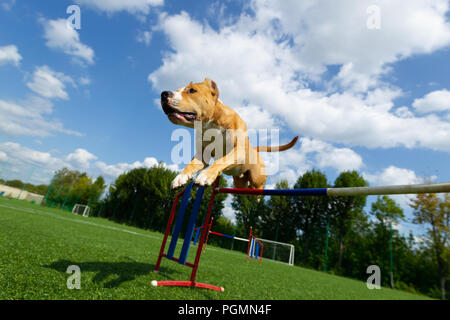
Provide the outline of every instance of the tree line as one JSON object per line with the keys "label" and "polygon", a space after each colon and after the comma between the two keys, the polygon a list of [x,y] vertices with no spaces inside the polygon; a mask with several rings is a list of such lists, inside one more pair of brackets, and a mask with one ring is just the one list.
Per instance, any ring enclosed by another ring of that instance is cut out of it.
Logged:
{"label": "tree line", "polygon": [[48,190],[49,186],[44,184],[36,185],[29,183],[25,183],[18,179],[8,180],[0,179],[0,184],[15,188],[22,189],[29,192],[41,195],[45,195]]}
{"label": "tree line", "polygon": [[64,168],[55,173],[50,184],[47,189],[45,195],[42,205],[59,208],[71,211],[75,204],[85,204],[95,209],[101,202],[101,197],[106,187],[104,178],[100,175],[95,181],[85,173]]}

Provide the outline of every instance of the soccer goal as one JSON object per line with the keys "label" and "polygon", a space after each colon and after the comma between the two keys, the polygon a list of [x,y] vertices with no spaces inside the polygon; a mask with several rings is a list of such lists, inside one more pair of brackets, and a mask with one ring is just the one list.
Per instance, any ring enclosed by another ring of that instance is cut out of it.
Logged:
{"label": "soccer goal", "polygon": [[90,211],[90,207],[86,205],[76,204],[73,208],[72,213],[78,215],[80,214],[85,217],[89,217]]}
{"label": "soccer goal", "polygon": [[257,238],[262,243],[264,247],[263,254],[263,258],[272,260],[287,264],[293,266],[294,264],[294,251],[295,253],[294,245],[265,239]]}

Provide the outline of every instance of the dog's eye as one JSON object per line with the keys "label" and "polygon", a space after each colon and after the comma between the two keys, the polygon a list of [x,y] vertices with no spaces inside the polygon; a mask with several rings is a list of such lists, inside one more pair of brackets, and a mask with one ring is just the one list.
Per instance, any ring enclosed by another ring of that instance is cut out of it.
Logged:
{"label": "dog's eye", "polygon": [[194,88],[190,88],[188,91],[188,93],[196,93],[197,92]]}

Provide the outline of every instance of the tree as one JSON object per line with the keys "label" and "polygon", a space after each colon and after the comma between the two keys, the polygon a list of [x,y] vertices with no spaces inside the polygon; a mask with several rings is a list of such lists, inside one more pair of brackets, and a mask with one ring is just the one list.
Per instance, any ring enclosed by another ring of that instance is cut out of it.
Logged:
{"label": "tree", "polygon": [[6,181],[5,185],[8,186],[15,188],[22,189],[24,187],[24,183],[20,180],[15,179],[17,180],[12,180]]}
{"label": "tree", "polygon": [[[338,268],[342,268],[342,260],[344,248],[344,240],[347,233],[351,226],[353,221],[357,215],[363,215],[363,209],[366,203],[366,196],[347,196],[345,197],[335,197],[332,202],[333,214],[338,230],[339,251],[337,264]],[[334,185],[335,188],[346,187],[364,187],[369,185],[359,173],[356,170],[350,171],[342,172],[336,179]]]}
{"label": "tree", "polygon": [[70,170],[67,168],[63,168],[55,173],[50,187],[46,190],[41,186],[42,191],[50,191],[46,200],[47,204],[57,204],[63,208],[72,208],[77,203],[89,205],[97,203],[106,186],[105,186],[103,177],[98,177],[95,182],[84,172],[82,173],[75,170]]}
{"label": "tree", "polygon": [[[296,228],[296,218],[295,213],[292,209],[292,197],[282,196],[271,196],[267,202],[267,209],[262,217],[262,227],[263,237],[267,239],[272,239],[275,241],[290,243],[295,243],[297,237]],[[290,189],[287,180],[283,180],[275,185],[275,189]]]}
{"label": "tree", "polygon": [[371,214],[375,216],[378,220],[380,224],[384,225],[390,222],[396,222],[400,219],[404,218],[404,213],[400,206],[392,199],[385,195],[381,197],[379,195],[376,202],[372,203],[371,208]]}
{"label": "tree", "polygon": [[448,241],[450,233],[449,229],[450,211],[450,195],[446,193],[443,199],[439,198],[436,194],[418,194],[415,199],[413,199],[410,205],[414,210],[413,212],[414,216],[413,223],[427,226],[427,233],[430,249],[432,250],[436,263],[442,299],[446,299],[446,291],[445,287],[446,283],[446,279],[449,274],[449,264],[450,248]]}
{"label": "tree", "polygon": [[[325,236],[330,203],[331,199],[329,197],[310,196],[306,197],[293,197],[292,201],[294,210],[296,227],[301,230],[302,256],[304,264],[310,264],[308,260],[312,257],[312,253],[322,254],[323,245]],[[316,170],[306,172],[299,178],[293,188],[328,188],[329,186],[326,175]],[[315,265],[322,263],[322,257],[318,258],[314,263]]]}
{"label": "tree", "polygon": [[[229,219],[223,216],[220,216],[216,219],[214,219],[211,230],[215,231],[215,232],[224,234],[229,235],[234,235],[235,227]],[[231,249],[232,245],[234,241],[226,237],[214,236],[210,233],[208,240],[208,244],[212,244],[217,245],[224,248]]]}
{"label": "tree", "polygon": [[254,235],[259,236],[262,230],[262,222],[261,217],[265,215],[265,211],[267,210],[266,201],[265,197],[258,198],[254,196],[248,195],[233,195],[231,206],[236,212],[236,219],[238,227],[238,231],[239,235],[244,237],[248,236],[250,227],[252,227]]}
{"label": "tree", "polygon": [[[390,275],[390,284],[392,288],[394,287],[393,274],[393,259],[392,236],[393,236],[392,223],[396,222],[404,217],[403,211],[399,205],[394,200],[387,196],[378,196],[376,202],[372,203],[370,213],[377,218],[378,222],[375,226],[374,230],[375,234],[375,242],[373,246],[376,251],[380,253],[379,264],[382,269],[387,269],[389,265]],[[388,244],[389,246],[389,255],[387,254],[388,250]]]}

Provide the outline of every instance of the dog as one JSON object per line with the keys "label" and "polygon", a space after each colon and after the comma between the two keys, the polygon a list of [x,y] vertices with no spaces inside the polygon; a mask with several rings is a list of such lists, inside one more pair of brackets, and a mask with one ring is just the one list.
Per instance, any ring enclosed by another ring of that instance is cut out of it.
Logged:
{"label": "dog", "polygon": [[[267,178],[264,164],[258,152],[275,152],[288,150],[296,144],[298,136],[289,143],[278,147],[252,147],[248,139],[246,123],[235,111],[221,102],[219,98],[219,90],[216,83],[207,77],[202,83],[193,83],[174,91],[162,91],[161,96],[161,105],[164,112],[172,123],[203,131],[212,130],[215,138],[215,149],[205,156],[205,152],[209,145],[202,135],[196,134],[197,151],[192,160],[172,182],[171,189],[177,189],[185,185],[196,173],[200,172],[193,182],[201,186],[210,186],[221,173],[232,176],[236,188],[263,189]],[[214,157],[215,161],[209,166],[210,158]]]}

